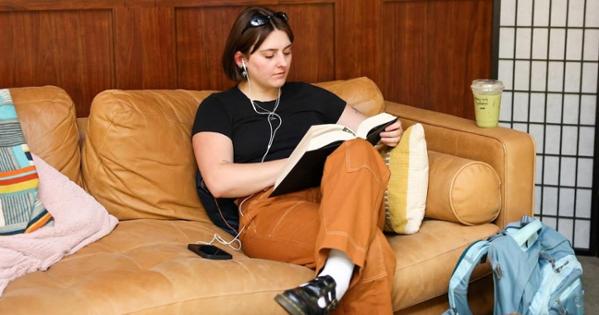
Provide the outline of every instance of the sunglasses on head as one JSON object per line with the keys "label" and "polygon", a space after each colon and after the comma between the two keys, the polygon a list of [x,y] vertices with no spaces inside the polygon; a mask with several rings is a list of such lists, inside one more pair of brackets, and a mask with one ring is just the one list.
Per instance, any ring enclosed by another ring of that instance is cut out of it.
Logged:
{"label": "sunglasses on head", "polygon": [[259,13],[255,14],[249,21],[247,26],[243,29],[242,34],[249,28],[252,27],[260,27],[265,25],[270,22],[273,18],[276,18],[285,23],[287,23],[288,19],[287,13],[283,12],[276,12],[271,15],[266,15]]}

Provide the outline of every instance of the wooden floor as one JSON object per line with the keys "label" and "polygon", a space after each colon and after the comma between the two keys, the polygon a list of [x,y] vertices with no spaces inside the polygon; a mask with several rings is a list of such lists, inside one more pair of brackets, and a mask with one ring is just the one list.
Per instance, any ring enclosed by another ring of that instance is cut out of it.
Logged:
{"label": "wooden floor", "polygon": [[585,314],[599,314],[599,257],[582,256],[578,256],[578,258],[581,263],[583,267],[583,285],[585,292]]}

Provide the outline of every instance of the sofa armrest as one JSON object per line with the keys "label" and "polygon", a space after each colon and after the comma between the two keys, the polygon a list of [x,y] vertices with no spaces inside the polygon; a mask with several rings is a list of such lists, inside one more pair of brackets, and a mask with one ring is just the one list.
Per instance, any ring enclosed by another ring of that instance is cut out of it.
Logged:
{"label": "sofa armrest", "polygon": [[534,189],[535,151],[533,139],[529,134],[511,129],[499,127],[495,128],[480,128],[475,125],[474,121],[450,115],[414,107],[386,101],[385,106],[386,111],[401,118],[404,128],[416,122],[421,123],[424,128],[428,149],[469,159],[486,162],[495,169],[501,180],[501,206],[500,213],[495,222],[501,229],[508,223],[519,220],[523,215],[533,215]]}

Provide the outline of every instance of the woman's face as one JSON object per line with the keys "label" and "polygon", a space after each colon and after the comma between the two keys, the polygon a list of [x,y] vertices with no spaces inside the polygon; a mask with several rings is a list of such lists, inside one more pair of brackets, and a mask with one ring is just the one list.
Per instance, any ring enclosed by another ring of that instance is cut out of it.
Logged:
{"label": "woman's face", "polygon": [[254,53],[252,53],[246,61],[251,82],[252,85],[257,85],[264,90],[275,88],[279,88],[284,85],[290,68],[292,57],[291,48],[292,44],[285,32],[276,29],[268,35],[268,36]]}

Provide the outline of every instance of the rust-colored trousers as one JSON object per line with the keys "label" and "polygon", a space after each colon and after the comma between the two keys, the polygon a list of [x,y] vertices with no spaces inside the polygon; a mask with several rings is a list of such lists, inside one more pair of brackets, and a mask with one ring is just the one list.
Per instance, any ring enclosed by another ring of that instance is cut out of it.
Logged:
{"label": "rust-colored trousers", "polygon": [[335,314],[392,314],[391,292],[395,267],[395,256],[381,230],[384,218],[381,208],[382,200],[389,176],[389,172],[378,152],[365,140],[352,140],[344,143],[328,157],[320,187],[269,198],[270,189],[256,194],[241,205],[241,225],[246,227],[241,236],[244,251],[248,256],[298,264],[314,268],[317,272],[324,266],[330,249],[337,249],[346,253],[356,266],[349,288],[335,311]]}

